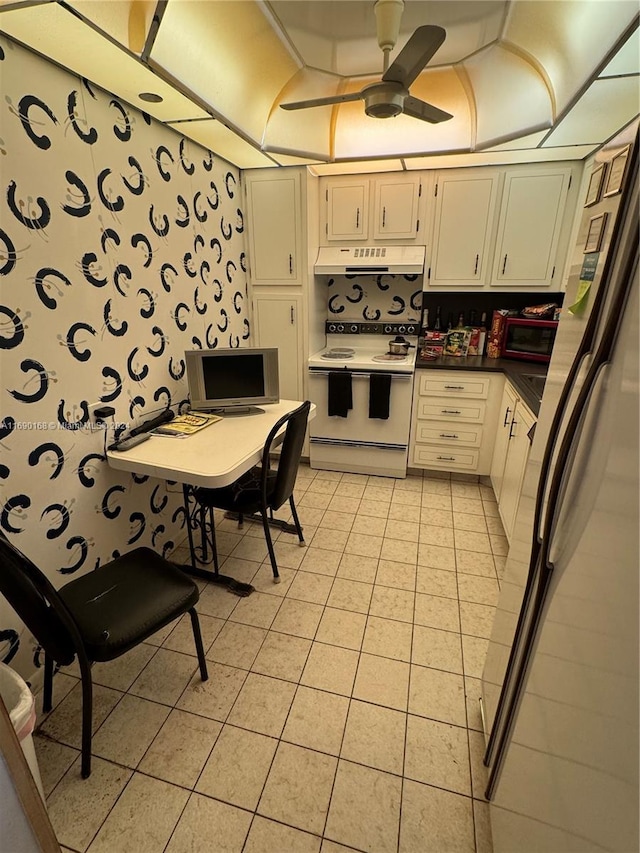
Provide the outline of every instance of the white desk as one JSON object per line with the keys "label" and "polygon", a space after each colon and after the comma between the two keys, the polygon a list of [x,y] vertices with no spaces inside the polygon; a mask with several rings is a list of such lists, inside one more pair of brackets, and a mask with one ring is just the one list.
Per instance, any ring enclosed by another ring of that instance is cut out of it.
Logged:
{"label": "white desk", "polygon": [[[115,469],[206,488],[220,488],[231,484],[246,471],[260,462],[265,441],[270,430],[281,417],[299,407],[302,402],[282,400],[278,403],[264,406],[264,414],[223,416],[221,420],[188,437],[151,436],[149,440],[127,451],[107,451],[108,464]],[[309,420],[315,416],[315,406],[311,406]]]}

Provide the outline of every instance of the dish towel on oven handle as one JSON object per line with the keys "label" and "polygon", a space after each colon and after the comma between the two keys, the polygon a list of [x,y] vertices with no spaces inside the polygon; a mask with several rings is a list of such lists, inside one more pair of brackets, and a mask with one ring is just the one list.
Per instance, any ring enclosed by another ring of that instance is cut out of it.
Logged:
{"label": "dish towel on oven handle", "polygon": [[371,373],[369,387],[369,418],[388,419],[390,410],[391,375],[383,373]]}
{"label": "dish towel on oven handle", "polygon": [[349,410],[353,408],[352,385],[352,377],[350,371],[330,371],[328,377],[328,415],[346,418]]}

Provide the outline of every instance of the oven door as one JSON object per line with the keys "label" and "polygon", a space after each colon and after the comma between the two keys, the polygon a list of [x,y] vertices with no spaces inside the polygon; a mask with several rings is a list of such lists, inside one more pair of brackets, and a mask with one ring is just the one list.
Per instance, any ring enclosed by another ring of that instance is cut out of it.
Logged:
{"label": "oven door", "polygon": [[310,369],[309,374],[309,397],[316,406],[316,416],[310,423],[310,463],[312,468],[375,474],[384,476],[405,477],[406,473],[412,399],[413,374],[408,372],[376,371],[391,374],[389,413],[389,419],[369,418],[369,405],[370,371],[351,370],[353,406],[346,418],[328,415],[328,370]]}

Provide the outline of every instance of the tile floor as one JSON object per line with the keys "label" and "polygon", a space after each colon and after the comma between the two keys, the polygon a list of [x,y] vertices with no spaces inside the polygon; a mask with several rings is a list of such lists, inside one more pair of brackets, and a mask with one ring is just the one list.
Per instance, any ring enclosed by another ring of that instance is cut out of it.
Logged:
{"label": "tile floor", "polygon": [[95,666],[93,774],[84,782],[79,775],[79,683],[73,667],[55,675],[55,709],[41,721],[35,741],[50,817],[63,849],[93,853],[220,853],[345,853],[350,850],[372,853],[492,853],[488,808],[483,799],[482,735],[478,703],[480,677],[507,548],[490,485],[434,475],[402,480],[314,471],[302,465],[295,492],[308,547],[298,547],[296,537],[282,533],[275,544],[283,582],[274,586],[261,527],[247,523],[243,531],[220,515],[218,541],[224,571],[257,587],[251,597],[239,598],[220,587],[203,583],[199,608],[210,674],[207,684],[199,681],[190,625],[183,618],[116,662]]}

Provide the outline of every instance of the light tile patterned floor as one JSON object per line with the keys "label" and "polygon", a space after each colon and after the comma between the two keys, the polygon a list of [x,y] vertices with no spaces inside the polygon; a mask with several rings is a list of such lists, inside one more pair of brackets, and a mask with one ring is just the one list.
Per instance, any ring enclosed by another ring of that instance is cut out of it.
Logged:
{"label": "light tile patterned floor", "polygon": [[350,850],[383,853],[491,853],[488,807],[483,798],[483,739],[478,703],[480,677],[507,548],[492,490],[487,484],[433,475],[400,480],[316,471],[302,465],[295,491],[308,547],[298,548],[296,537],[282,533],[275,543],[283,582],[274,586],[261,526],[248,524],[240,532],[234,522],[218,517],[218,543],[225,573],[253,583],[257,591],[241,599],[220,587],[203,583],[199,607],[211,679],[200,683],[188,616],[116,662],[95,666],[94,755],[92,776],[84,782],[79,775],[80,691],[74,668],[56,674],[54,711],[41,722],[35,741],[50,817],[63,849],[93,853],[219,853],[339,853]]}

